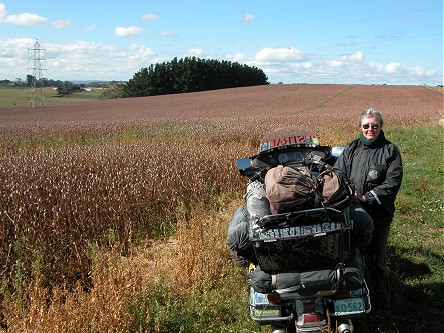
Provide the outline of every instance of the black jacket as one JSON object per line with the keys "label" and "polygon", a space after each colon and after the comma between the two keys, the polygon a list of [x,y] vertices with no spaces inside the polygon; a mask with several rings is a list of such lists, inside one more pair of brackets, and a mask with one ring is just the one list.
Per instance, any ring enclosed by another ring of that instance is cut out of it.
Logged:
{"label": "black jacket", "polygon": [[363,207],[373,219],[375,224],[386,224],[391,223],[395,210],[395,199],[401,185],[403,173],[401,156],[398,147],[386,139],[381,131],[382,138],[376,146],[367,146],[359,138],[350,143],[338,159],[334,166],[335,170],[348,179],[354,186],[356,191],[360,194],[364,194],[367,199],[367,203],[361,203]]}

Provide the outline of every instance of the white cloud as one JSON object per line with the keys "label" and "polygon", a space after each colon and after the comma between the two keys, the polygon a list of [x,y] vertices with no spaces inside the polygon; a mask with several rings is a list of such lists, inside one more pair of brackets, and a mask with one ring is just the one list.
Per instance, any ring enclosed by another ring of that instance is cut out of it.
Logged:
{"label": "white cloud", "polygon": [[[366,62],[364,53],[360,50],[353,53],[340,55],[330,59],[320,55],[306,53],[292,46],[276,48],[264,48],[260,50],[254,55],[250,57],[242,55],[241,61],[249,65],[253,65],[262,69],[272,83],[280,82],[289,83],[303,82],[312,83],[364,83],[371,84],[378,83],[401,84],[417,84],[423,82],[440,82],[439,71],[433,69],[427,70],[420,67],[405,68],[400,62],[391,62],[384,64],[373,62]],[[230,54],[225,57],[234,60],[236,59],[236,55]]]}
{"label": "white cloud", "polygon": [[[45,41],[39,40],[41,47],[45,49],[45,59],[46,77],[53,79],[68,80],[129,80],[141,68],[160,62],[172,60],[170,55],[163,55],[150,48],[133,44],[127,48],[120,48],[113,45],[80,41],[64,44],[56,44]],[[24,79],[29,72],[29,56],[28,49],[34,45],[35,39],[4,39],[0,37],[0,41],[3,46],[0,50],[0,67],[2,71],[0,79],[6,79],[13,80],[18,77]]]}
{"label": "white cloud", "polygon": [[174,32],[167,31],[163,31],[158,34],[162,37],[172,37],[176,36],[176,33]]}
{"label": "white cloud", "polygon": [[6,10],[6,6],[2,3],[1,5],[0,3],[0,23],[9,23],[17,25],[31,26],[35,26],[46,23],[48,21],[47,18],[31,13],[24,13],[16,15],[8,15]]}
{"label": "white cloud", "polygon": [[291,64],[291,68],[294,70],[307,70],[313,67],[312,63],[307,61],[305,62],[295,63]]}
{"label": "white cloud", "polygon": [[244,62],[248,61],[248,58],[246,54],[242,53],[238,53],[234,54],[229,54],[225,56],[225,60],[226,59],[230,61],[237,62]]}
{"label": "white cloud", "polygon": [[92,31],[96,29],[96,25],[95,24],[91,24],[93,25],[90,25],[84,28],[85,31],[87,32]]}
{"label": "white cloud", "polygon": [[64,27],[69,25],[70,24],[70,20],[66,19],[67,20],[57,20],[53,22],[52,23],[52,24],[55,29],[59,29],[64,28]]}
{"label": "white cloud", "polygon": [[259,50],[256,54],[249,58],[245,55],[241,53],[227,56],[228,57],[251,66],[255,66],[263,70],[271,82],[283,82],[287,83],[298,82],[306,82],[305,76],[312,78],[310,74],[314,69],[314,65],[312,61],[317,58],[317,56],[304,53],[304,52],[292,46],[283,46],[285,47],[269,48],[264,48]]}
{"label": "white cloud", "polygon": [[396,62],[391,62],[385,66],[385,69],[386,73],[395,73],[401,66],[401,64]]}
{"label": "white cloud", "polygon": [[369,68],[377,73],[382,74],[392,74],[398,72],[402,70],[401,65],[400,63],[395,62],[391,62],[387,64],[386,65],[374,62],[369,63]]}
{"label": "white cloud", "polygon": [[157,15],[151,13],[143,15],[141,19],[144,21],[153,21],[159,19],[159,17]]}
{"label": "white cloud", "polygon": [[430,69],[428,70],[423,68],[419,66],[415,66],[417,67],[412,67],[408,69],[409,73],[416,76],[424,76],[422,75],[428,76],[432,76],[438,74],[438,71],[434,69]]}
{"label": "white cloud", "polygon": [[3,21],[7,14],[6,10],[6,6],[2,3],[0,3],[0,21]]}
{"label": "white cloud", "polygon": [[146,48],[145,46],[140,46],[136,49],[138,50],[137,55],[138,56],[141,58],[149,58],[154,56],[157,54],[154,50],[150,48]]}
{"label": "white cloud", "polygon": [[[291,46],[276,48],[263,48],[252,54],[242,53],[231,53],[221,57],[210,54],[202,48],[190,49],[185,56],[196,56],[200,58],[225,59],[242,63],[262,69],[272,83],[282,82],[287,83],[305,82],[310,83],[356,83],[371,84],[375,83],[400,84],[415,84],[428,83],[434,85],[442,83],[442,72],[438,69],[429,69],[417,66],[413,67],[407,67],[396,61],[384,63],[366,61],[364,53],[359,51],[345,55],[341,54],[328,58],[319,54],[310,54]],[[46,76],[51,79],[70,80],[128,80],[143,67],[170,60],[178,54],[171,53],[165,54],[140,43],[133,43],[125,48],[107,44],[80,41],[64,44],[57,44],[39,39],[40,46],[45,49],[45,60]],[[1,79],[13,80],[18,77],[25,79],[29,69],[29,48],[33,47],[36,39],[8,39],[0,37],[1,48],[0,55]]]}
{"label": "white cloud", "polygon": [[198,48],[194,48],[186,52],[185,55],[190,57],[194,56],[196,57],[203,58],[207,56],[207,53],[202,50],[203,49]]}
{"label": "white cloud", "polygon": [[304,56],[303,52],[291,46],[290,47],[272,48],[263,48],[255,55],[254,60],[258,62],[273,62],[294,61],[298,61],[303,60]]}
{"label": "white cloud", "polygon": [[143,29],[139,27],[135,26],[132,26],[128,27],[116,27],[114,33],[115,31],[115,35],[121,37],[132,37],[136,36],[143,31]]}
{"label": "white cloud", "polygon": [[363,52],[359,51],[352,54],[346,55],[341,56],[340,59],[343,61],[354,62],[358,62],[364,60],[364,56]]}
{"label": "white cloud", "polygon": [[329,67],[337,68],[341,67],[345,65],[345,62],[340,60],[330,60],[326,62],[326,65]]}
{"label": "white cloud", "polygon": [[350,66],[352,64],[356,64],[363,61],[365,57],[364,56],[363,52],[359,51],[352,54],[342,55],[335,59],[329,60],[326,61],[326,64],[328,67],[337,68]]}
{"label": "white cloud", "polygon": [[255,18],[253,14],[245,14],[243,18],[243,22],[248,23],[254,22],[255,20]]}

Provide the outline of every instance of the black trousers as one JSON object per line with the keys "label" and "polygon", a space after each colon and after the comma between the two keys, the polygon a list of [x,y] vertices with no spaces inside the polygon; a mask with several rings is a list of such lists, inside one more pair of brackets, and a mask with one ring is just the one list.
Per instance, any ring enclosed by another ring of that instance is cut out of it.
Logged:
{"label": "black trousers", "polygon": [[370,244],[367,248],[367,263],[371,279],[370,284],[372,300],[377,305],[384,306],[388,306],[390,301],[389,282],[387,264],[387,242],[390,230],[390,224],[376,224],[374,226],[373,236]]}
{"label": "black trousers", "polygon": [[353,222],[353,227],[351,231],[351,248],[360,248],[360,251],[365,252],[370,243],[372,239],[374,224],[373,220],[370,216],[362,207],[359,203],[354,202],[350,208],[350,216]]}

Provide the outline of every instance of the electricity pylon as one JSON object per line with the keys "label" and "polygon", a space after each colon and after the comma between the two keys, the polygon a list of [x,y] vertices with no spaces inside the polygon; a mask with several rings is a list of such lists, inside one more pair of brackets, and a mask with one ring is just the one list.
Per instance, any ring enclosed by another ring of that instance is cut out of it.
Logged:
{"label": "electricity pylon", "polygon": [[32,47],[27,50],[30,55],[28,59],[28,63],[32,61],[33,66],[27,69],[31,71],[32,78],[31,79],[31,95],[29,101],[29,106],[34,108],[37,100],[39,107],[46,107],[46,102],[44,86],[43,81],[43,71],[46,71],[45,65],[46,61],[45,56],[45,49],[41,47],[39,42],[37,40]]}

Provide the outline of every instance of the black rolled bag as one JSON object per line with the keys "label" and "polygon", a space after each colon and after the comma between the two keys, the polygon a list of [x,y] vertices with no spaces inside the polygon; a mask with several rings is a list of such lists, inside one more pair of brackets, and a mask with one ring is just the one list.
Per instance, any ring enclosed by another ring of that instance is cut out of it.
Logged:
{"label": "black rolled bag", "polygon": [[233,217],[228,227],[226,242],[230,252],[230,255],[235,262],[239,265],[246,268],[248,267],[251,262],[256,263],[255,254],[249,235],[250,216],[247,210],[247,206],[243,206],[238,208],[235,212]]}
{"label": "black rolled bag", "polygon": [[[260,266],[256,266],[248,272],[249,283],[255,291],[264,294],[271,293],[272,291],[289,292],[300,290],[319,291],[333,290],[336,289],[338,282],[336,269],[327,269],[307,271],[266,272],[261,269]],[[358,252],[346,260],[343,274],[342,282],[339,287],[350,290],[354,290],[363,288],[365,284],[363,275],[360,264]]]}

